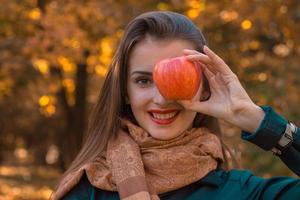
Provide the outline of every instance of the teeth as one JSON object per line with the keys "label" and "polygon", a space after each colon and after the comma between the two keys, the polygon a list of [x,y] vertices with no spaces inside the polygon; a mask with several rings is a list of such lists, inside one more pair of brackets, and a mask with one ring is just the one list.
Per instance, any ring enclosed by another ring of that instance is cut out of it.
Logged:
{"label": "teeth", "polygon": [[173,117],[177,114],[177,112],[173,112],[173,113],[164,114],[152,113],[154,118],[159,119],[163,119],[161,120],[168,119],[169,119]]}

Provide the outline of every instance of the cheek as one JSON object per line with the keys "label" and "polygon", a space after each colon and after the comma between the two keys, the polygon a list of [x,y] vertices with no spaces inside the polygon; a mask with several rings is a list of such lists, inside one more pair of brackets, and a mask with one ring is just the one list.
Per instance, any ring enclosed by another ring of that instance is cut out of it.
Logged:
{"label": "cheek", "polygon": [[134,90],[130,90],[128,94],[129,95],[129,99],[131,107],[134,108],[140,108],[140,109],[147,105],[151,99],[151,91],[144,89],[132,89]]}
{"label": "cheek", "polygon": [[188,120],[194,120],[195,117],[197,113],[193,111],[187,110],[185,110],[183,114],[183,117]]}
{"label": "cheek", "polygon": [[180,122],[180,126],[184,129],[187,129],[192,127],[197,113],[192,111],[185,110],[180,120],[181,124]]}

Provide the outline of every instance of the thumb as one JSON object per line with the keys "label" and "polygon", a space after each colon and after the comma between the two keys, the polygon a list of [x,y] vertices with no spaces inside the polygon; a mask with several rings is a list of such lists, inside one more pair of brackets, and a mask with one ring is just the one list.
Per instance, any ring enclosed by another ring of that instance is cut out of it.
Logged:
{"label": "thumb", "polygon": [[190,110],[192,111],[201,113],[206,114],[208,115],[210,110],[210,106],[208,102],[209,101],[200,101],[184,100],[178,100],[177,102],[185,108],[185,109]]}

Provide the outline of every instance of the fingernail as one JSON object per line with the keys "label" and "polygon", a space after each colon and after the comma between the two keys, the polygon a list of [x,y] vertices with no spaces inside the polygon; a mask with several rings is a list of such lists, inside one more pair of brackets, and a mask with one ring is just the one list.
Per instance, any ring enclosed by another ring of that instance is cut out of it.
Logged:
{"label": "fingernail", "polygon": [[204,45],[203,51],[204,50],[208,50],[209,49],[208,46]]}

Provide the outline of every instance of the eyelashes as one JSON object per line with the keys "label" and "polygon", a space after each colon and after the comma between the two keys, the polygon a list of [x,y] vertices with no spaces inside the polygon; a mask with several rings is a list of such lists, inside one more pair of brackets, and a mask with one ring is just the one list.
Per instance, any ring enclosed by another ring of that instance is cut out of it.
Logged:
{"label": "eyelashes", "polygon": [[134,79],[134,83],[138,85],[140,87],[144,87],[142,88],[150,86],[154,83],[153,82],[152,78],[146,77],[138,77]]}

